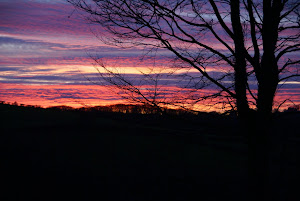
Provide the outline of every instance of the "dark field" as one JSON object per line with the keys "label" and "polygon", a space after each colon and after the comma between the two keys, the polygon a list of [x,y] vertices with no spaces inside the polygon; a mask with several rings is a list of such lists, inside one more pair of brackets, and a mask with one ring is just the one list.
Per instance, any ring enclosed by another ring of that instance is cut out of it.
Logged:
{"label": "dark field", "polygon": [[[0,104],[1,118],[1,179],[3,200],[91,200],[150,201],[163,200],[167,201],[212,200],[245,200],[249,194],[247,187],[247,144],[245,136],[238,124],[236,118],[217,114],[183,115],[169,115],[165,116],[100,112],[61,111],[52,109],[30,108]],[[273,135],[282,134],[279,139],[284,141],[286,157],[282,160],[285,169],[281,189],[286,200],[299,200],[300,168],[299,156],[300,148],[299,113],[282,114],[274,120]]]}

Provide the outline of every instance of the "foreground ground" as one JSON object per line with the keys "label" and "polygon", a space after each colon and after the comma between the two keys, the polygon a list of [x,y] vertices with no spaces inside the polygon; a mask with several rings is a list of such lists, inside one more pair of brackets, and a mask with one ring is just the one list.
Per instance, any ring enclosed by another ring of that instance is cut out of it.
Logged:
{"label": "foreground ground", "polygon": [[[169,200],[175,201],[204,200],[245,200],[249,193],[247,189],[247,145],[246,140],[235,118],[212,114],[170,116],[127,114],[104,112],[84,112],[49,110],[4,105],[0,106],[1,116],[1,145],[3,149],[1,158],[3,191],[4,200],[122,200],[140,201]],[[297,123],[300,115],[296,113],[283,116],[275,120],[274,132],[285,134],[283,139],[287,147],[285,153],[283,183],[281,188],[286,200],[300,200],[297,196],[298,191],[300,162],[298,158],[300,151],[300,135]]]}

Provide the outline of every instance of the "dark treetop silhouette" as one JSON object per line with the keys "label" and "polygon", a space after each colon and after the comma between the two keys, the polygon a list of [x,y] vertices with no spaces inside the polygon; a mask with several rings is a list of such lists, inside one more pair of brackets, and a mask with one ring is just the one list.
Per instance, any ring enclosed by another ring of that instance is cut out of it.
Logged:
{"label": "dark treetop silhouette", "polygon": [[[208,82],[218,87],[219,91],[214,97],[221,96],[225,97],[229,100],[233,100],[239,117],[250,126],[252,121],[248,121],[251,116],[249,97],[253,100],[257,111],[259,122],[267,122],[272,112],[276,91],[280,82],[299,77],[299,68],[300,60],[297,55],[300,50],[300,25],[299,21],[300,13],[300,2],[296,0],[265,0],[261,1],[245,0],[225,0],[221,1],[207,0],[123,0],[119,1],[101,0],[67,0],[84,13],[89,22],[100,25],[109,35],[105,41],[110,44],[126,47],[135,45],[166,49],[173,53],[182,63],[198,71],[204,84]],[[255,167],[267,165],[266,147],[267,135],[264,128],[261,132],[253,132],[249,137],[249,146],[253,148],[251,158],[256,162],[253,174],[257,176],[257,195],[263,194],[264,181],[267,177],[267,170],[255,169]],[[218,69],[225,66],[227,71],[217,75],[206,70],[208,66]],[[224,81],[232,77],[233,85],[226,85]],[[254,81],[256,87],[249,83]],[[129,85],[125,82],[120,83],[124,85]],[[264,124],[258,124],[258,128]]]}
{"label": "dark treetop silhouette", "polygon": [[[297,69],[300,61],[296,54],[300,50],[299,33],[299,2],[295,1],[216,1],[178,1],[174,0],[154,1],[101,1],[68,0],[76,7],[86,12],[89,22],[99,24],[110,34],[105,41],[110,44],[124,47],[134,45],[147,46],[166,49],[173,53],[180,61],[193,68],[197,69],[204,83],[210,82],[219,88],[218,96],[224,96],[234,100],[238,113],[241,117],[246,116],[249,111],[249,104],[248,97],[254,100],[258,113],[264,116],[269,116],[272,110],[275,93],[279,82],[299,76]],[[216,75],[208,71],[206,67],[213,67],[218,70],[226,66],[227,72]],[[233,79],[234,86],[224,84],[229,78]],[[256,87],[248,83],[255,78]],[[125,85],[127,83],[119,83]]]}

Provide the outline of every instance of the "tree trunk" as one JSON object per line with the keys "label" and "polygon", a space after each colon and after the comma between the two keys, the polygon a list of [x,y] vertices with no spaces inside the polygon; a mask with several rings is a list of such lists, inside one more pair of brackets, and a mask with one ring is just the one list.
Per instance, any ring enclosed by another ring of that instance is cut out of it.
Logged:
{"label": "tree trunk", "polygon": [[278,83],[278,67],[275,59],[274,46],[267,38],[264,44],[264,54],[262,57],[261,65],[259,73],[257,77],[258,81],[257,113],[254,129],[252,134],[248,136],[249,142],[249,167],[250,185],[254,193],[252,199],[271,200],[276,200],[279,198],[274,196],[276,193],[273,187],[271,175],[272,169],[271,153],[273,145],[271,144],[272,140],[271,132],[272,112],[274,98]]}
{"label": "tree trunk", "polygon": [[[253,185],[260,185],[259,189],[263,187],[264,191],[257,191],[258,195],[260,194],[266,200],[276,200],[280,199],[276,196],[278,189],[274,188],[274,176],[271,175],[271,172],[274,172],[274,168],[272,164],[272,159],[271,155],[274,151],[276,152],[279,150],[271,150],[274,146],[272,138],[273,138],[271,131],[272,121],[272,111],[274,98],[276,91],[278,83],[278,67],[275,58],[274,53],[269,54],[268,47],[265,46],[265,52],[262,58],[260,76],[258,80],[259,84],[258,89],[257,110],[256,127],[252,141],[253,142],[248,145],[251,146],[252,152],[250,161],[254,164],[253,171],[253,175],[256,175]],[[270,47],[269,50],[273,50]]]}
{"label": "tree trunk", "polygon": [[[249,107],[247,98],[246,87],[247,78],[246,73],[246,69],[244,68],[237,68],[235,71],[235,85],[236,99],[236,103],[238,115],[241,120],[246,121],[249,119]],[[242,65],[238,66],[241,67]]]}
{"label": "tree trunk", "polygon": [[252,200],[277,200],[280,198],[274,195],[278,194],[271,183],[275,181],[271,179],[272,166],[271,155],[273,145],[272,144],[271,125],[272,111],[274,98],[278,83],[278,67],[275,55],[276,44],[278,39],[278,29],[280,14],[283,5],[281,1],[263,1],[263,26],[262,30],[263,48],[263,53],[260,65],[256,71],[256,75],[258,82],[257,107],[257,115],[254,129],[252,135],[249,135],[249,167],[250,185],[254,192]]}
{"label": "tree trunk", "polygon": [[235,50],[234,54],[235,58],[235,64],[234,68],[235,74],[235,84],[236,102],[237,110],[239,118],[243,121],[248,118],[249,108],[249,106],[247,98],[247,79],[246,65],[244,41],[244,36],[242,27],[240,19],[240,2],[238,1],[231,1],[231,17],[232,25],[234,36],[234,40]]}
{"label": "tree trunk", "polygon": [[267,120],[271,118],[272,111],[274,98],[278,83],[279,78],[278,77],[278,67],[276,62],[274,53],[272,54],[265,53],[262,58],[260,75],[258,81],[258,92],[257,109],[259,116],[262,120],[266,119]]}

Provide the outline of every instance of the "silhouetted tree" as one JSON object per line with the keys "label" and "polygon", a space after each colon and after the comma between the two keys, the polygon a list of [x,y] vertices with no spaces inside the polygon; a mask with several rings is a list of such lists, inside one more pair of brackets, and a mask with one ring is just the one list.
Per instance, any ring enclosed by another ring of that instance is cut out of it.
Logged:
{"label": "silhouetted tree", "polygon": [[[73,5],[89,14],[87,17],[89,21],[100,25],[111,34],[106,41],[111,44],[121,46],[136,45],[149,46],[167,49],[175,54],[181,61],[198,70],[201,75],[220,89],[219,95],[230,97],[236,100],[236,105],[239,116],[247,117],[249,110],[249,103],[247,95],[251,96],[256,102],[257,110],[261,117],[267,117],[271,115],[276,90],[279,82],[299,76],[296,66],[300,61],[296,56],[286,57],[300,50],[299,35],[299,3],[295,0],[287,1],[253,1],[249,0],[239,1],[216,1],[211,0],[203,1],[187,0],[189,1],[169,0],[158,1],[154,0],[131,1],[81,0],[69,0]],[[210,64],[218,69],[222,65],[226,65],[230,68],[225,74],[218,77],[207,71],[206,67]],[[252,90],[248,82],[250,75],[254,75],[257,81],[257,94]],[[234,75],[234,87],[225,85],[222,81],[230,75],[231,71]],[[296,68],[288,68],[292,66]]]}
{"label": "silhouetted tree", "polygon": [[[276,91],[281,83],[300,76],[299,69],[300,60],[298,55],[300,50],[300,25],[299,21],[300,15],[300,2],[296,0],[183,0],[121,0],[117,1],[105,0],[67,0],[78,9],[85,12],[89,22],[100,25],[110,35],[102,39],[110,44],[125,47],[136,45],[169,50],[185,65],[197,70],[203,82],[215,85],[220,91],[212,97],[221,96],[235,101],[235,106],[239,117],[247,124],[252,117],[250,107],[250,99],[254,100],[257,111],[257,128],[265,125],[271,117]],[[257,132],[249,132],[250,162],[256,181],[253,181],[257,187],[257,198],[264,193],[268,175],[267,168],[262,168],[268,164],[267,147],[268,141],[267,128]],[[215,73],[206,69],[212,66],[216,72],[224,66],[227,67],[225,73]],[[232,84],[226,84],[229,78],[232,78]],[[260,201],[268,199],[260,197]]]}

